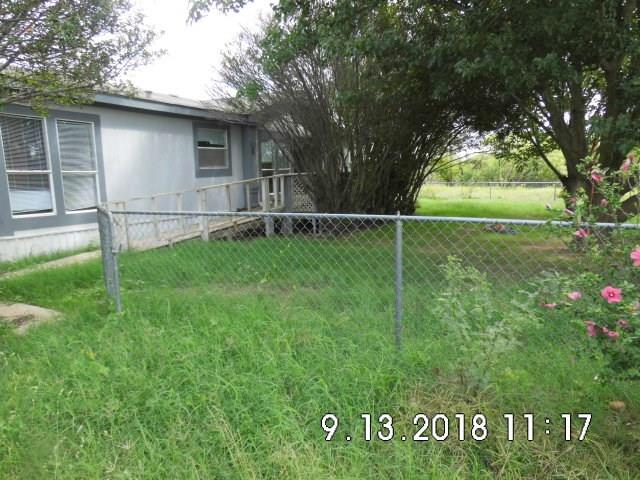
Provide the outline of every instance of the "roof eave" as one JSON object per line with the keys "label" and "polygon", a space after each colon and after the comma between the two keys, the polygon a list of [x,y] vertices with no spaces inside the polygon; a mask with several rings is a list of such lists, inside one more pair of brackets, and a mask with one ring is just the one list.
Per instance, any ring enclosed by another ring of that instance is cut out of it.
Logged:
{"label": "roof eave", "polygon": [[95,96],[94,105],[143,112],[149,112],[190,118],[210,120],[233,124],[248,125],[256,125],[256,120],[252,115],[226,112],[223,111],[195,108],[155,101],[110,94],[97,93]]}

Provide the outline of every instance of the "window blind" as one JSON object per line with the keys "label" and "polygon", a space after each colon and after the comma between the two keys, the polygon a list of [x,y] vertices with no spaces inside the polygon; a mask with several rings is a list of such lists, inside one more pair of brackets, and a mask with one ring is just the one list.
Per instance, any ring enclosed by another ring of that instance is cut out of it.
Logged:
{"label": "window blind", "polygon": [[0,115],[0,136],[2,144],[2,151],[7,172],[11,209],[14,215],[51,212],[53,208],[50,173],[45,147],[43,125],[40,119],[4,115]]}
{"label": "window blind", "polygon": [[91,129],[93,125],[86,123],[74,122],[63,120],[57,120],[57,126],[61,165],[63,171],[81,171],[96,172],[95,153]]}
{"label": "window blind", "polygon": [[56,120],[63,186],[65,207],[67,211],[75,211],[95,208],[97,204],[97,174],[95,152],[92,128],[92,124],[65,120]]}

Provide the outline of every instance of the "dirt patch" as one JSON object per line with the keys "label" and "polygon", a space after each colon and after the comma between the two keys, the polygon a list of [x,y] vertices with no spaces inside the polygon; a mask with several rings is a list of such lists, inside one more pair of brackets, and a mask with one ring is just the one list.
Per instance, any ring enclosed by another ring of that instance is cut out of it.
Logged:
{"label": "dirt patch", "polygon": [[15,333],[19,335],[23,335],[31,328],[37,325],[54,320],[61,314],[56,311],[31,305],[16,303],[10,304],[4,303],[0,303],[0,321],[14,328]]}

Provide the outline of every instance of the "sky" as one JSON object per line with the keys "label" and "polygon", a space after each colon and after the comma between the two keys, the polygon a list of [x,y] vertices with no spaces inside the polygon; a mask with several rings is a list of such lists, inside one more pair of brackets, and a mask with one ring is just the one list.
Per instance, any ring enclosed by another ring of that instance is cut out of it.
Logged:
{"label": "sky", "polygon": [[147,16],[147,24],[157,31],[165,31],[156,42],[155,47],[164,49],[167,53],[150,64],[128,73],[125,77],[141,90],[150,90],[157,93],[172,94],[192,99],[205,100],[209,98],[208,89],[217,78],[217,69],[228,44],[234,40],[244,27],[254,31],[257,27],[261,16],[270,13],[271,0],[255,0],[237,13],[224,14],[214,9],[204,18],[194,24],[187,24],[188,0],[133,0],[133,5]]}

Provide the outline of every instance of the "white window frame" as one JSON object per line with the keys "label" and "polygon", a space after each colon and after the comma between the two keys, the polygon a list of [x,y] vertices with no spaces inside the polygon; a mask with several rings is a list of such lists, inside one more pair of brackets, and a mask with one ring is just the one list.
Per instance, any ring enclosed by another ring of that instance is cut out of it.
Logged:
{"label": "white window frame", "polygon": [[[101,202],[97,151],[95,133],[95,122],[84,120],[79,120],[61,117],[56,117],[54,121],[56,132],[56,143],[58,150],[58,160],[59,164],[63,203],[65,203],[65,214],[70,215],[88,213],[97,211],[97,207]],[[90,125],[90,131],[93,148],[95,170],[78,171],[64,170],[63,167],[59,140],[58,121],[86,124]],[[66,207],[64,191],[64,174],[71,175],[88,176],[92,173],[95,179],[96,193],[96,207],[80,210],[67,210]]]}
{"label": "white window frame", "polygon": [[[6,168],[6,157],[5,160],[5,179],[7,186],[7,191],[10,192],[9,175],[14,174],[27,175],[46,174],[48,175],[52,208],[51,212],[14,214],[11,204],[11,198],[9,199],[11,216],[14,219],[20,219],[38,217],[54,216],[57,215],[57,209],[52,171],[51,153],[50,155],[48,132],[45,118],[36,116],[7,113],[2,112],[0,115],[30,119],[39,121],[42,127],[45,158],[48,168],[47,170],[16,170]],[[0,146],[4,149],[4,140],[0,130]],[[3,151],[3,159],[4,157],[4,150]]]}
{"label": "white window frame", "polygon": [[[229,144],[229,130],[228,128],[200,126],[196,125],[195,139],[196,147],[196,152],[198,152],[197,164],[199,170],[224,170],[229,169],[230,165]],[[225,148],[215,147],[200,147],[198,144],[198,129],[217,130],[224,131],[225,137]],[[200,150],[225,150],[225,162],[224,166],[212,167],[205,167],[200,164],[200,160],[199,153]]]}

